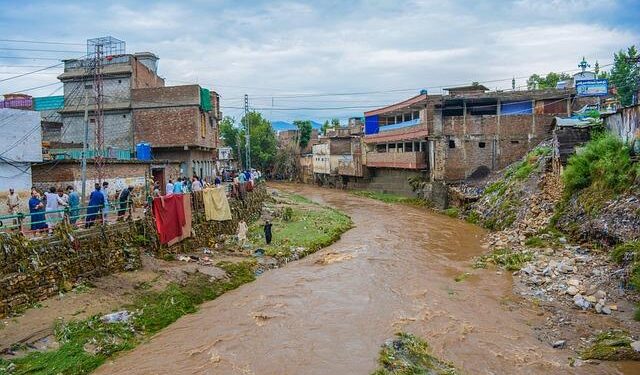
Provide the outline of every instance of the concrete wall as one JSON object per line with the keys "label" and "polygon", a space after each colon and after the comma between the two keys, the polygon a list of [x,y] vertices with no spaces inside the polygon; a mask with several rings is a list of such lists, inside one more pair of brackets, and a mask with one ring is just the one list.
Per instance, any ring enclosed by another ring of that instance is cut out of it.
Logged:
{"label": "concrete wall", "polygon": [[[125,110],[121,111],[110,111],[104,113],[104,147],[113,147],[121,149],[128,149],[133,150],[135,147],[133,136],[132,116],[131,111]],[[85,125],[83,113],[75,113],[73,114],[66,114],[63,118],[63,126],[60,141],[66,143],[75,143],[82,144],[84,140],[84,131]],[[89,148],[95,148],[95,139],[96,123],[89,120]]]}
{"label": "concrete wall", "polygon": [[8,159],[13,162],[37,162],[42,161],[42,152],[40,124],[40,113],[33,111],[3,108],[0,111],[0,127],[1,131],[0,144],[0,154],[4,159]]}
{"label": "concrete wall", "polygon": [[636,152],[640,152],[640,104],[632,107],[623,108],[619,110],[614,114],[606,117],[604,121],[606,126],[609,131],[619,137],[624,142],[633,147],[635,145]]}
{"label": "concrete wall", "polygon": [[23,200],[29,196],[32,183],[32,176],[31,163],[20,162],[11,164],[0,162],[0,213],[5,213],[7,208],[5,204],[9,188],[13,188],[18,193]]}
{"label": "concrete wall", "polygon": [[[105,106],[117,105],[121,107],[129,107],[131,98],[130,94],[131,90],[131,78],[127,75],[112,77],[105,77],[103,80],[103,101]],[[94,108],[95,92],[93,88],[84,88],[89,85],[94,85],[90,77],[83,81],[70,81],[64,82],[63,88],[65,100],[65,110],[84,111],[85,95],[87,92],[89,109]]]}
{"label": "concrete wall", "polygon": [[422,174],[418,171],[400,169],[380,168],[373,169],[369,169],[370,173],[370,177],[368,181],[359,185],[368,190],[393,193],[411,197],[416,196],[412,188],[409,184],[408,179],[412,177],[421,176]]}

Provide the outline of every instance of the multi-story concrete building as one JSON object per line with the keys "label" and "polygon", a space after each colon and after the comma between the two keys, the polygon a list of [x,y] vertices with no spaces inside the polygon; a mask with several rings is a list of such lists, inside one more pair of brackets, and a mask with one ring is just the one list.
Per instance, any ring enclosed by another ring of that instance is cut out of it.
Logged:
{"label": "multi-story concrete building", "polygon": [[365,141],[367,149],[365,165],[369,168],[369,188],[404,193],[411,193],[408,177],[419,176],[430,182],[453,183],[487,176],[492,170],[505,167],[520,158],[543,139],[550,136],[553,117],[559,115],[571,115],[574,89],[501,92],[489,92],[483,85],[448,89],[448,95],[429,95],[425,92],[404,101],[365,113]]}
{"label": "multi-story concrete building", "polygon": [[[132,119],[132,90],[144,88],[155,88],[164,86],[164,79],[157,75],[157,67],[158,57],[148,52],[103,57],[102,68],[104,121],[104,146],[131,152],[135,149],[134,125]],[[65,144],[77,144],[81,147],[84,140],[84,133],[85,123],[84,119],[85,103],[88,107],[89,113],[89,149],[95,149],[95,134],[96,121],[93,115],[94,101],[93,73],[90,68],[91,59],[64,60],[64,71],[58,78],[63,82],[64,106],[60,112],[62,119],[62,130],[58,141]]]}
{"label": "multi-story concrete building", "polygon": [[350,180],[355,181],[364,177],[366,169],[363,167],[362,148],[362,122],[358,119],[354,118],[349,120],[349,125],[345,127],[329,129],[325,135],[319,137],[319,144],[313,146],[312,157],[312,164],[315,182],[321,184],[327,184],[331,186],[337,186],[346,187]]}
{"label": "multi-story concrete building", "polygon": [[7,193],[10,188],[18,192],[23,200],[23,209],[32,185],[32,163],[42,162],[42,151],[40,129],[40,114],[35,111],[9,108],[0,108],[0,127],[2,131],[2,137],[0,137],[0,197]]}

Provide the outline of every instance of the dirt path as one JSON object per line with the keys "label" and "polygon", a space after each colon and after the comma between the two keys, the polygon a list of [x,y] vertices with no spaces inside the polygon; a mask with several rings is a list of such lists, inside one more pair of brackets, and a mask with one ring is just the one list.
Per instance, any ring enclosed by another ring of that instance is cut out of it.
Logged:
{"label": "dirt path", "polygon": [[510,276],[488,271],[478,271],[464,282],[454,283],[454,276],[469,270],[469,259],[484,251],[479,245],[484,232],[477,227],[423,210],[355,197],[344,192],[301,186],[282,187],[300,193],[319,202],[329,204],[349,214],[357,225],[332,246],[281,269],[268,272],[256,280],[203,305],[198,313],[184,317],[141,346],[98,369],[97,374],[365,374],[373,371],[380,345],[398,331],[413,332],[430,342],[436,355],[451,361],[467,374],[549,374],[568,373],[615,374],[622,373],[611,364],[589,365],[570,369],[567,358],[574,354],[567,350],[557,350],[536,339],[532,327],[540,325],[546,319],[533,308],[527,309],[513,297]]}

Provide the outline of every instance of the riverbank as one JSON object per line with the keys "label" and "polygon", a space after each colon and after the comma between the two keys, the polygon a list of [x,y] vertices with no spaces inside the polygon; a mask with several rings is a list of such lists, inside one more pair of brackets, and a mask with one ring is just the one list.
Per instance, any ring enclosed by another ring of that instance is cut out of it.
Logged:
{"label": "riverbank", "polygon": [[[78,287],[67,296],[63,295],[44,301],[20,316],[5,320],[1,327],[3,353],[0,362],[0,373],[17,374],[87,374],[111,358],[140,344],[184,315],[195,313],[203,302],[213,300],[227,292],[252,281],[267,269],[281,266],[292,260],[293,253],[300,258],[339,239],[340,235],[351,227],[350,219],[338,211],[318,205],[299,196],[270,190],[271,199],[265,204],[261,219],[251,224],[251,242],[241,248],[233,236],[220,236],[220,241],[208,247],[200,248],[161,260],[145,255],[142,270],[114,275],[96,280],[94,284]],[[275,241],[266,254],[257,251],[261,239],[257,231],[265,218],[273,221]],[[285,255],[279,253],[287,249],[305,249]],[[308,227],[304,236],[293,235],[302,229]],[[118,316],[106,314],[111,311],[121,312]],[[291,211],[290,217],[282,214]]]}

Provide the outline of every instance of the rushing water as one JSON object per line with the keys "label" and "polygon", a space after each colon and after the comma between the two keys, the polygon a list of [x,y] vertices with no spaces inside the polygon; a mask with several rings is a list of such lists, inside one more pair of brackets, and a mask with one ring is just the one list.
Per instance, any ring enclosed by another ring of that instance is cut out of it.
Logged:
{"label": "rushing water", "polygon": [[461,283],[455,283],[452,277],[469,269],[469,259],[485,251],[479,246],[484,232],[477,227],[424,210],[359,198],[340,191],[300,186],[286,186],[287,190],[296,191],[319,202],[331,205],[350,215],[356,225],[337,243],[302,260],[265,274],[256,280],[203,305],[198,313],[184,317],[141,346],[98,369],[99,374],[369,374],[375,367],[380,345],[398,331],[412,332],[426,339],[439,357],[452,362],[466,374],[562,374],[566,373],[617,374],[622,372],[608,364],[593,365],[571,368],[567,365],[571,351],[557,350],[535,338],[531,328],[543,319],[528,310],[508,308],[512,297],[510,276],[483,271]]}

